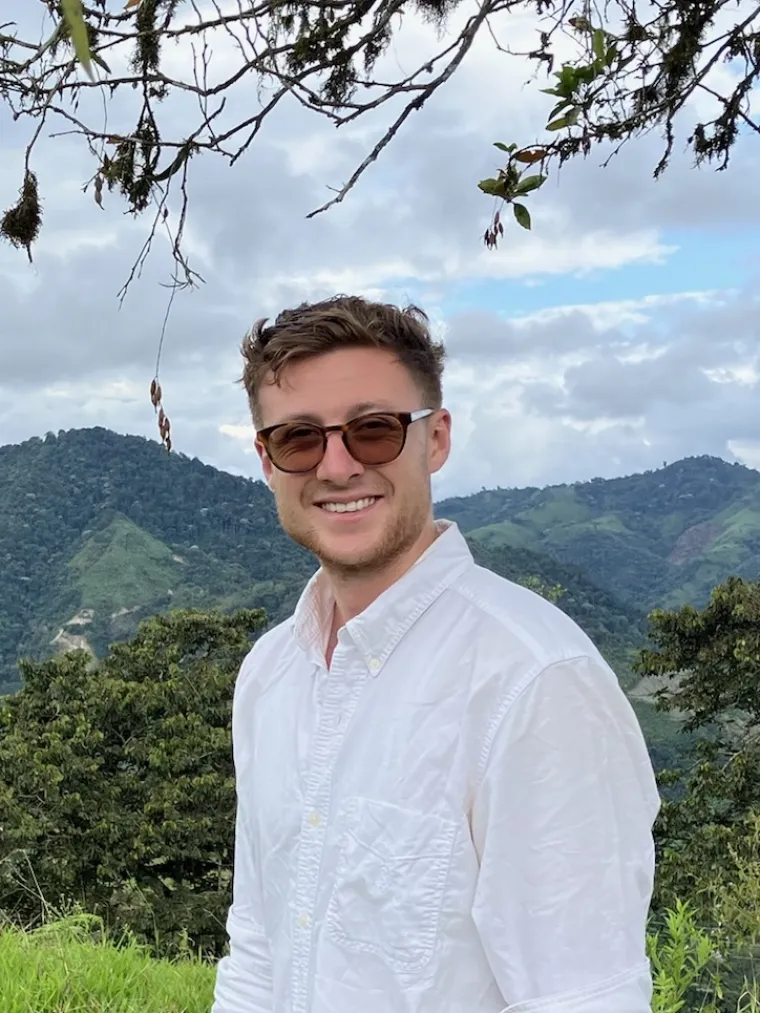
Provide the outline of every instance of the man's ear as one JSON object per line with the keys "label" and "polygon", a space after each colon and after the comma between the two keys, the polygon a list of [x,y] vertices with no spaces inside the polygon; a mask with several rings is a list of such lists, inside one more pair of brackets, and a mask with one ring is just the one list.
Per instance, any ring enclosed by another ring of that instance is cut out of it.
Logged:
{"label": "man's ear", "polygon": [[273,467],[264,447],[258,438],[253,442],[260,459],[264,480],[271,490],[272,488],[272,481]]}
{"label": "man's ear", "polygon": [[441,469],[448,459],[451,448],[451,416],[448,410],[442,409],[433,416],[429,431],[429,467],[431,475]]}

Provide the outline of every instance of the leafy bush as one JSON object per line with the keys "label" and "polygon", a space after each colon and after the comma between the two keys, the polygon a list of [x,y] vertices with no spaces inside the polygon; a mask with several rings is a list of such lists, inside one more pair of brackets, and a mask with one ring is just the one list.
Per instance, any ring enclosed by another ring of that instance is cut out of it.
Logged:
{"label": "leafy bush", "polygon": [[144,942],[160,939],[164,954],[174,951],[187,932],[193,944],[217,953],[225,942],[224,923],[229,902],[234,836],[235,791],[230,732],[233,686],[242,659],[264,618],[260,612],[241,611],[231,615],[179,611],[145,621],[132,641],[115,645],[106,659],[95,667],[86,653],[74,652],[43,663],[24,663],[24,689],[1,702],[0,723],[0,911],[27,924],[39,924],[51,907],[74,902],[103,918],[110,929],[130,928]]}

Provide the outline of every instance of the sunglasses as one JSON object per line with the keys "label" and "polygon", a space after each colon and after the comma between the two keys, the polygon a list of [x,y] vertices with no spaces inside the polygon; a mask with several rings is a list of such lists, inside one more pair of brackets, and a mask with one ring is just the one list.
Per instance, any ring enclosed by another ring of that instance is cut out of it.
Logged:
{"label": "sunglasses", "polygon": [[306,473],[318,467],[326,451],[328,433],[341,432],[345,448],[355,460],[365,466],[379,466],[389,464],[400,455],[405,445],[409,425],[434,413],[435,409],[421,409],[413,412],[383,412],[362,415],[343,424],[327,426],[298,421],[281,423],[258,431],[257,437],[274,467],[281,471],[293,474]]}

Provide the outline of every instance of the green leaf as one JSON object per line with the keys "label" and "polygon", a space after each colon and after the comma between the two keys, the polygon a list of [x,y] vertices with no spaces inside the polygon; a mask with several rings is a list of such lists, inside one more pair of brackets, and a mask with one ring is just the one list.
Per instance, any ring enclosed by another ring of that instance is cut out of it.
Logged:
{"label": "green leaf", "polygon": [[547,178],[545,175],[540,175],[536,174],[522,178],[514,192],[516,196],[522,196],[539,188],[544,184]]}
{"label": "green leaf", "polygon": [[506,197],[506,189],[504,181],[499,179],[489,178],[479,182],[478,185],[481,191],[491,196]]}
{"label": "green leaf", "polygon": [[546,129],[549,131],[556,131],[573,125],[578,121],[579,111],[577,108],[573,108],[564,116],[554,120],[547,125]]}
{"label": "green leaf", "polygon": [[90,78],[94,80],[87,28],[84,18],[81,0],[61,0],[62,12],[68,28],[71,41],[77,58]]}
{"label": "green leaf", "polygon": [[166,169],[159,173],[154,175],[154,180],[162,182],[170,178],[177,173],[182,166],[189,158],[192,150],[190,143],[186,142],[178,151],[175,157]]}
{"label": "green leaf", "polygon": [[92,51],[91,56],[93,61],[109,74],[111,74],[111,70],[109,66],[103,58],[98,54]]}
{"label": "green leaf", "polygon": [[562,68],[559,81],[561,94],[570,97],[575,91],[580,78],[579,73],[582,68],[569,64],[565,64]]}
{"label": "green leaf", "polygon": [[604,65],[602,61],[595,59],[593,63],[578,70],[578,76],[581,83],[586,84],[592,83],[603,69]]}
{"label": "green leaf", "polygon": [[565,110],[573,104],[571,99],[564,99],[553,108],[549,115],[548,119],[550,121],[557,117],[561,111]]}
{"label": "green leaf", "polygon": [[592,42],[593,52],[596,58],[604,61],[606,53],[606,34],[603,29],[598,29],[593,32]]}
{"label": "green leaf", "polygon": [[508,146],[501,142],[494,142],[494,146],[500,150],[505,152],[510,153],[516,149],[517,145],[514,143]]}
{"label": "green leaf", "polygon": [[514,217],[520,226],[527,230],[531,230],[531,217],[527,208],[522,204],[518,203],[514,203],[513,206]]}
{"label": "green leaf", "polygon": [[605,62],[608,68],[612,65],[618,54],[617,44],[613,41],[608,48],[606,52],[605,58]]}

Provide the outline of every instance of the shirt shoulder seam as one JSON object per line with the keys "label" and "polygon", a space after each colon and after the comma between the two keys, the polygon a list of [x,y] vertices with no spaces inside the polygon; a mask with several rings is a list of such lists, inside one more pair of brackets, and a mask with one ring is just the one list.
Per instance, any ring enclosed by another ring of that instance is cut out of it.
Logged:
{"label": "shirt shoulder seam", "polygon": [[505,693],[489,722],[480,752],[476,774],[475,785],[475,791],[479,789],[485,776],[486,770],[495,738],[498,730],[517,701],[533,683],[543,675],[559,665],[570,664],[579,661],[592,661],[593,659],[589,653],[576,653],[552,659],[548,662],[542,661],[531,667],[521,679]]}
{"label": "shirt shoulder seam", "polygon": [[[471,583],[461,579],[452,582],[451,589],[455,591],[472,606],[488,616],[507,632],[516,633],[515,628],[504,614],[502,610],[495,607],[487,598],[483,597]],[[564,660],[564,655],[559,655],[548,652],[531,634],[522,629],[520,635],[525,643],[537,656],[541,656],[540,664],[549,665],[555,660]],[[556,609],[564,619],[570,620],[562,611],[545,600],[544,605],[550,609]],[[507,583],[517,586],[514,581],[501,577]],[[478,569],[477,564],[473,564],[473,568]]]}

